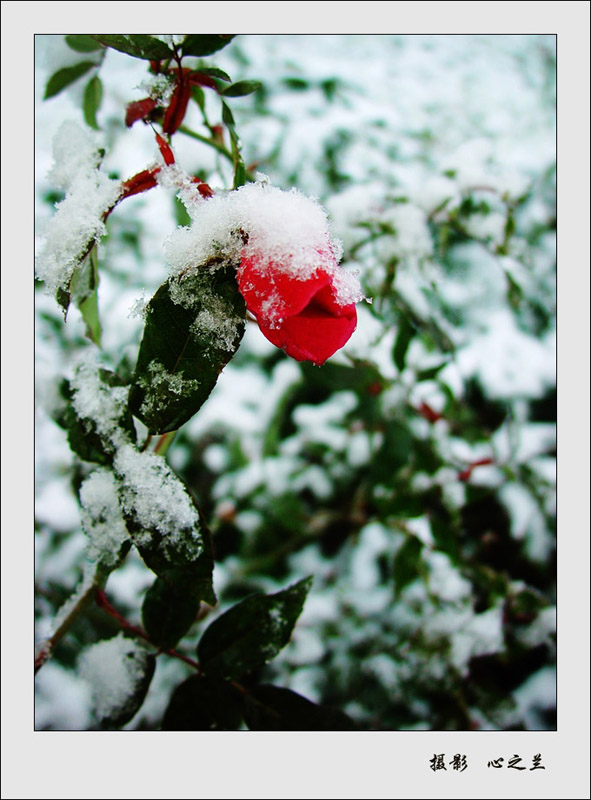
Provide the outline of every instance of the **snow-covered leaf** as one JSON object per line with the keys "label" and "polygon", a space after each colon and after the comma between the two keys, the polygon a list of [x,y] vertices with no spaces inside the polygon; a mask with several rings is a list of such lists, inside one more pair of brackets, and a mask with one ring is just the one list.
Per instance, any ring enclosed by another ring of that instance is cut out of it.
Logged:
{"label": "snow-covered leaf", "polygon": [[129,722],[142,705],[155,670],[155,657],[141,644],[119,633],[116,637],[93,644],[80,655],[79,670],[82,677],[90,684],[92,689],[93,711],[102,729],[118,729]]}
{"label": "snow-covered leaf", "polygon": [[160,434],[176,430],[194,415],[208,398],[216,383],[221,371],[237,349],[244,331],[244,302],[237,288],[233,266],[222,262],[200,268],[178,281],[168,282],[161,286],[148,305],[144,332],[130,396],[130,406],[133,412],[148,428],[151,433]]}

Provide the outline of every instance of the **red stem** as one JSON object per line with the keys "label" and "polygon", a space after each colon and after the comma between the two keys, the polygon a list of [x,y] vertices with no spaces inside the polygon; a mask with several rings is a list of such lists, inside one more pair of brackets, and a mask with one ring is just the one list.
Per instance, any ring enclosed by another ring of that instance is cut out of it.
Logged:
{"label": "red stem", "polygon": [[[101,608],[119,623],[123,629],[128,631],[138,636],[156,647],[142,628],[135,626],[130,623],[120,614],[108,600],[103,590],[97,589],[95,596],[97,605]],[[158,652],[164,652],[169,655],[183,661],[191,666],[199,672],[201,672],[201,668],[198,662],[173,649],[164,650],[158,647]]]}

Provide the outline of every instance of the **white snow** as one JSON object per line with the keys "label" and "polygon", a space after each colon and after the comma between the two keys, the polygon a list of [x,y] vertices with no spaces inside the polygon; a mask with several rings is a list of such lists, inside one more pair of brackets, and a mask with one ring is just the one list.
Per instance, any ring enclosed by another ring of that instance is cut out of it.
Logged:
{"label": "white snow", "polygon": [[[190,229],[181,228],[169,237],[166,243],[166,257],[172,275],[183,274],[205,264],[210,258],[219,257],[230,263],[253,261],[261,274],[272,274],[277,271],[287,273],[296,280],[307,280],[318,269],[331,275],[336,291],[337,302],[342,306],[362,300],[363,295],[360,286],[352,274],[337,268],[341,252],[340,242],[330,236],[326,213],[316,201],[305,196],[295,189],[288,192],[272,186],[266,181],[248,184],[231,193],[219,193],[205,202],[201,199],[194,204],[183,196],[193,220]],[[269,317],[273,315],[274,306],[281,302],[278,297],[268,308]]]}
{"label": "white snow", "polygon": [[128,437],[121,427],[119,421],[123,415],[127,402],[129,387],[108,387],[100,379],[98,353],[97,349],[89,349],[80,355],[75,365],[74,375],[70,382],[70,386],[73,392],[72,401],[75,411],[80,418],[92,421],[96,426],[96,430],[113,449],[121,445]]}
{"label": "white snow", "polygon": [[164,549],[182,539],[182,545],[196,557],[203,548],[199,534],[199,520],[197,511],[182,483],[162,457],[149,452],[140,453],[131,445],[123,445],[116,453],[114,465],[116,473],[121,480],[120,496],[124,511],[135,518],[139,524],[145,527],[144,537],[151,538],[151,531],[158,530],[163,536],[162,545]]}
{"label": "white snow", "polygon": [[115,715],[122,709],[144,676],[148,651],[132,639],[126,638],[121,631],[116,637],[93,644],[82,652],[78,661],[78,670],[81,677],[91,687],[93,711],[99,721]]}
{"label": "white snow", "polygon": [[81,519],[83,528],[89,539],[89,557],[107,566],[115,566],[122,546],[129,538],[127,528],[120,507],[117,483],[112,471],[108,469],[100,468],[91,473],[82,484],[80,488]]}
{"label": "white snow", "polygon": [[111,179],[97,167],[99,156],[93,137],[72,122],[65,122],[54,138],[54,164],[49,177],[57,187],[67,189],[65,198],[56,205],[56,213],[42,231],[44,241],[36,261],[36,270],[38,278],[44,281],[46,290],[53,294],[59,288],[66,289],[74,272],[91,243],[96,242],[106,233],[103,215],[118,199],[121,189],[120,182]]}

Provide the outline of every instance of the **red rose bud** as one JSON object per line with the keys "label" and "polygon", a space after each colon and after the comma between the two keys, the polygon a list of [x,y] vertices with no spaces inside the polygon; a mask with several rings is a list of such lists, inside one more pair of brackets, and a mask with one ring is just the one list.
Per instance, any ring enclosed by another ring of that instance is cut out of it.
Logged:
{"label": "red rose bud", "polygon": [[145,98],[145,99],[128,104],[126,109],[125,124],[127,127],[131,127],[135,122],[141,119],[145,119],[156,107],[156,101],[151,98]]}
{"label": "red rose bud", "polygon": [[357,321],[355,303],[340,303],[335,282],[336,258],[318,249],[318,265],[306,278],[282,268],[257,253],[243,252],[240,267],[237,274],[239,289],[245,300],[247,308],[257,319],[261,331],[267,339],[298,361],[309,361],[320,366],[348,341],[356,327]]}
{"label": "red rose bud", "polygon": [[156,140],[161,154],[166,165],[169,166],[175,163],[175,159],[172,150],[170,146],[163,137],[156,133]]}
{"label": "red rose bud", "polygon": [[184,70],[178,70],[177,84],[172,95],[170,103],[165,113],[163,124],[163,132],[169,134],[174,133],[181,124],[185,116],[191,92],[191,85]]}

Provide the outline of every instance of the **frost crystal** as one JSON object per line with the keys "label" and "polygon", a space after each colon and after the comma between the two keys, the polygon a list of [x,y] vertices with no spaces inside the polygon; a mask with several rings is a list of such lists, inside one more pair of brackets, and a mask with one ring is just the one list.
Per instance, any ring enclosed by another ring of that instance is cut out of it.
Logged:
{"label": "frost crystal", "polygon": [[207,339],[211,340],[211,344],[226,351],[231,352],[238,333],[238,321],[233,310],[223,299],[212,294],[209,298],[202,296],[208,306],[200,311],[191,327],[192,333],[198,335],[201,342]]}
{"label": "frost crystal", "polygon": [[88,551],[90,558],[107,566],[115,566],[119,557],[122,545],[128,540],[128,532],[120,508],[116,480],[112,472],[106,469],[98,469],[89,476],[82,484],[80,490],[81,516],[83,528],[89,539]]}
{"label": "frost crystal", "polygon": [[115,638],[101,641],[91,646],[82,653],[78,662],[78,668],[80,675],[92,688],[93,707],[97,718],[101,720],[116,716],[124,708],[144,677],[148,652],[134,641],[125,637],[121,631]]}
{"label": "frost crystal", "polygon": [[93,242],[97,242],[106,231],[103,216],[108,209],[114,205],[120,195],[121,183],[111,179],[97,168],[100,157],[94,139],[72,122],[65,122],[60,128],[53,142],[54,165],[49,175],[57,187],[67,190],[65,199],[56,205],[56,215],[50,220],[44,232],[44,244],[37,258],[36,265],[37,276],[44,282],[49,293],[54,293],[59,289],[67,289],[74,271],[86,254]]}
{"label": "frost crystal", "polygon": [[146,529],[146,537],[151,538],[150,531],[158,530],[163,536],[162,547],[166,550],[168,545],[180,545],[188,550],[188,554],[195,559],[203,549],[199,533],[199,520],[197,511],[182,483],[161,456],[146,452],[140,453],[131,445],[124,445],[117,453],[115,459],[115,469],[122,481],[121,497],[124,511],[134,517],[140,525]]}
{"label": "frost crystal", "polygon": [[180,373],[175,374],[168,372],[162,364],[155,360],[149,364],[148,369],[150,376],[149,380],[142,376],[138,381],[138,386],[149,391],[141,407],[142,414],[149,416],[168,407],[173,396],[179,397],[188,392],[195,391],[199,386],[199,381],[195,379],[184,379]]}

